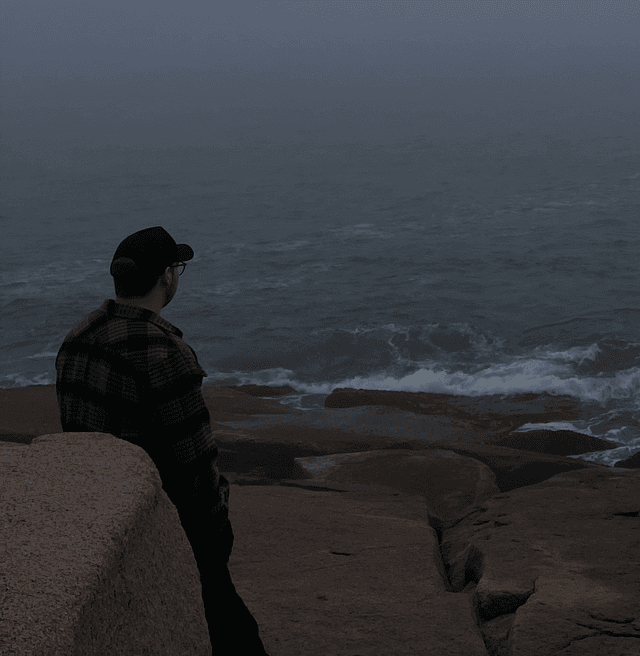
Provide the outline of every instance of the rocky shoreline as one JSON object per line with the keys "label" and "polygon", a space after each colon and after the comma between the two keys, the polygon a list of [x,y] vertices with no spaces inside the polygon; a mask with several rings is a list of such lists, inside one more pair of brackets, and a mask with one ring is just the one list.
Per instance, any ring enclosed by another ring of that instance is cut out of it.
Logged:
{"label": "rocky shoreline", "polygon": [[[523,432],[513,432],[528,423],[543,423],[581,419],[589,413],[589,406],[568,395],[557,395],[528,393],[507,396],[493,395],[470,397],[418,392],[386,391],[345,388],[336,388],[325,400],[325,408],[346,408],[362,406],[375,406],[381,412],[397,410],[424,415],[450,418],[459,427],[463,427],[482,437],[473,441],[521,450],[560,456],[575,456],[596,451],[605,451],[624,445],[569,430],[554,431],[542,429]],[[289,386],[275,387],[252,385],[208,389],[232,389],[250,396],[260,398],[278,398],[297,391]],[[615,468],[640,468],[640,452],[615,464]],[[249,412],[255,414],[270,413],[261,406],[251,406],[236,406],[234,410]],[[229,398],[229,407],[233,407],[233,401]],[[217,421],[225,421],[220,415]],[[218,395],[210,394],[210,399]],[[222,411],[223,405],[217,405]]]}
{"label": "rocky shoreline", "polygon": [[[574,399],[543,394],[468,398],[434,394],[338,389],[327,397],[323,411],[300,412],[276,402],[294,389],[244,386],[202,388],[220,453],[219,469],[231,482],[230,513],[237,538],[229,565],[236,585],[260,625],[265,647],[274,656],[289,654],[419,654],[517,656],[633,655],[640,649],[640,463],[636,456],[610,467],[568,456],[614,448],[619,445],[571,431],[513,432],[523,424],[579,418],[585,410]],[[0,439],[28,444],[37,435],[60,432],[54,385],[0,391]]]}
{"label": "rocky shoreline", "polygon": [[[518,394],[509,396],[491,395],[472,397],[416,392],[403,392],[337,388],[325,398],[325,408],[376,407],[378,413],[400,411],[449,419],[457,428],[466,428],[482,438],[473,441],[516,449],[561,456],[578,456],[584,453],[609,450],[623,445],[569,430],[556,431],[537,430],[520,433],[514,432],[524,424],[579,419],[588,414],[589,407],[570,396],[556,396],[545,393],[537,394]],[[61,432],[54,384],[0,390],[0,440],[24,443],[41,434]],[[294,410],[275,400],[297,391],[289,386],[271,386],[243,385],[221,387],[208,385],[202,388],[205,403],[209,409],[213,430],[228,429],[219,422],[232,421],[242,418],[275,414],[296,414]],[[640,452],[615,464],[616,468],[640,468]]]}

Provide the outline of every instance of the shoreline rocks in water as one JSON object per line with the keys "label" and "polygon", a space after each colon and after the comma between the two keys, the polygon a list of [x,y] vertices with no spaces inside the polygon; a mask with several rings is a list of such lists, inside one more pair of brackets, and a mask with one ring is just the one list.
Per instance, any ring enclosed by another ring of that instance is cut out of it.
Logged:
{"label": "shoreline rocks in water", "polygon": [[541,423],[562,420],[581,419],[581,402],[575,398],[567,395],[555,396],[545,393],[534,393],[507,395],[486,395],[474,397],[434,393],[336,388],[325,400],[325,407],[351,407],[359,405],[385,405],[421,414],[448,416],[472,423],[476,427],[488,430],[516,429],[527,423]]}

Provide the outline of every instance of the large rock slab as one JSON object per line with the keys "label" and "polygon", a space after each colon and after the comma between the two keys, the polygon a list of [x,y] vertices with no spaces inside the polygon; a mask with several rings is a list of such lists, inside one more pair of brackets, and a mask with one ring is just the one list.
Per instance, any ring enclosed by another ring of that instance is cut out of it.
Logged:
{"label": "large rock slab", "polygon": [[[379,489],[368,492],[368,499],[350,492],[308,491],[307,495],[280,495],[284,487],[231,486],[237,539],[230,565],[236,586],[259,623],[266,648],[274,656],[297,653],[378,654],[484,654],[492,656],[568,656],[637,655],[640,624],[638,523],[640,519],[640,473],[587,468],[554,477],[541,484],[493,496],[440,535],[425,528],[431,525],[432,507],[424,497]],[[407,607],[395,584],[406,589],[408,598],[419,601]],[[381,520],[379,525],[368,522],[373,516]],[[482,648],[477,641],[477,628],[482,638]],[[414,548],[421,540],[425,549]],[[294,525],[306,527],[296,533]]]}
{"label": "large rock slab", "polygon": [[487,656],[470,595],[449,592],[441,561],[436,533],[426,521],[427,509],[423,499],[380,494],[366,499],[351,499],[338,492],[305,490],[292,487],[230,486],[230,516],[236,538],[229,566],[236,588],[256,619],[265,648],[273,656],[316,656],[320,654],[359,656],[390,655]]}
{"label": "large rock slab", "polygon": [[[283,482],[311,488],[368,492],[378,488],[392,488],[404,493],[427,495],[439,511],[434,514],[447,524],[464,512],[464,504],[449,506],[455,488],[458,501],[481,498],[489,485],[495,493],[535,484],[559,473],[587,468],[610,470],[602,465],[581,460],[483,443],[493,438],[486,432],[456,429],[447,435],[446,427],[433,436],[445,439],[414,439],[338,430],[333,423],[328,427],[309,425],[307,414],[303,423],[291,423],[292,417],[270,417],[264,428],[259,428],[260,420],[254,418],[249,429],[232,429],[241,422],[228,422],[229,428],[213,432],[219,448],[219,468],[231,481],[268,485]],[[375,416],[378,409],[372,408],[367,410]]]}
{"label": "large rock slab", "polygon": [[364,405],[378,405],[391,406],[415,413],[446,416],[471,423],[474,427],[494,430],[505,429],[514,429],[526,423],[542,423],[559,420],[579,419],[584,416],[588,406],[572,396],[531,393],[507,395],[484,395],[473,397],[469,396],[416,392],[376,390],[345,388],[336,388],[325,400],[325,408],[345,408]]}
{"label": "large rock slab", "polygon": [[452,591],[475,588],[474,594],[484,639],[490,654],[526,656],[600,656],[604,654],[635,655],[640,651],[640,472],[585,468],[555,476],[543,482],[492,497],[442,535],[441,551]]}
{"label": "large rock slab", "polygon": [[452,524],[484,501],[500,492],[495,482],[495,475],[487,466],[472,458],[458,455],[451,451],[434,449],[415,451],[392,450],[357,453],[333,454],[322,458],[299,458],[295,460],[314,478],[307,481],[305,487],[311,482],[326,489],[338,489],[367,495],[373,493],[398,491],[409,496],[418,495],[426,501],[431,524],[439,527]]}

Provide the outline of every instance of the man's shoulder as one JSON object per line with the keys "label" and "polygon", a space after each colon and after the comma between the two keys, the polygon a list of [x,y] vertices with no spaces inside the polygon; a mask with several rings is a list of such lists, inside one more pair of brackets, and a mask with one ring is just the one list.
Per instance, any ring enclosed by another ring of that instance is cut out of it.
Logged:
{"label": "man's shoulder", "polygon": [[193,375],[206,377],[207,373],[200,367],[194,350],[170,329],[166,329],[144,316],[138,317],[119,316],[108,312],[106,302],[102,307],[88,315],[68,334],[62,346],[61,351],[69,350],[75,344],[82,344],[82,351],[91,350],[105,352],[115,358],[128,361],[138,371],[156,372],[153,379],[160,375],[166,379]]}
{"label": "man's shoulder", "polygon": [[100,344],[106,347],[116,347],[128,350],[145,350],[152,348],[160,355],[164,351],[169,352],[175,344],[174,337],[153,323],[140,319],[133,319],[107,315],[106,313],[96,310],[85,317],[75,328],[70,331],[65,339],[66,343],[81,341]]}
{"label": "man's shoulder", "polygon": [[139,370],[146,370],[150,375],[152,380],[159,377],[169,380],[190,376],[208,376],[199,364],[194,350],[177,335],[151,322],[113,317],[95,337],[108,350],[117,354],[129,361]]}

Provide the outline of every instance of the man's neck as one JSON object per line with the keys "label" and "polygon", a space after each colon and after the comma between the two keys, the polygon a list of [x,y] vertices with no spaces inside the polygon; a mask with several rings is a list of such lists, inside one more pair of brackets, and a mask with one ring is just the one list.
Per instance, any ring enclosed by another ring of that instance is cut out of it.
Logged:
{"label": "man's neck", "polygon": [[159,315],[160,315],[160,311],[156,308],[152,301],[146,301],[143,299],[139,300],[131,299],[124,299],[116,297],[115,301],[120,304],[130,306],[137,307],[149,310]]}

